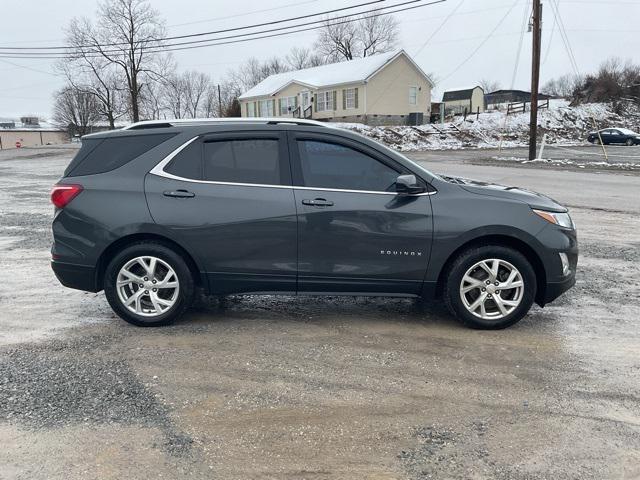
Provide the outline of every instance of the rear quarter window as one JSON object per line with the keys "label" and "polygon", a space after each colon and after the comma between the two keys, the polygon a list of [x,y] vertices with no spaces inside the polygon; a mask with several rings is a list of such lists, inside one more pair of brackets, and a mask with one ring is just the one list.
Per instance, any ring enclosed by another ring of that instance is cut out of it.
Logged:
{"label": "rear quarter window", "polygon": [[90,175],[108,172],[124,165],[174,136],[174,134],[166,134],[142,135],[119,137],[112,137],[101,139],[88,139],[83,141],[82,147],[65,171],[64,176],[77,176]]}

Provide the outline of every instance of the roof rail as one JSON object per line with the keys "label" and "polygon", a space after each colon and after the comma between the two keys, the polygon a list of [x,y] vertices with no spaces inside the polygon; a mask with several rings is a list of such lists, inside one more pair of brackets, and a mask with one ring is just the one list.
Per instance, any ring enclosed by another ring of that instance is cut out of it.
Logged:
{"label": "roof rail", "polygon": [[281,124],[287,124],[328,127],[327,123],[314,120],[283,117],[233,117],[231,118],[214,118],[192,119],[156,120],[140,121],[129,125],[123,128],[123,130],[132,130],[156,128],[165,128],[180,125],[195,125],[218,124],[227,124],[231,123],[242,124],[266,124],[270,125]]}

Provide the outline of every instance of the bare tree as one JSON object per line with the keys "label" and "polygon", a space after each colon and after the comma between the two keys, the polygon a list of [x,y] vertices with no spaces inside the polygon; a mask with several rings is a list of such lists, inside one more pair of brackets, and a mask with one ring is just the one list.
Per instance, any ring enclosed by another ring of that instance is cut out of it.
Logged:
{"label": "bare tree", "polygon": [[350,60],[358,56],[358,33],[355,22],[346,22],[329,18],[324,22],[323,27],[319,32],[316,42],[316,49],[329,61],[334,62],[344,60]]}
{"label": "bare tree", "polygon": [[273,74],[281,73],[290,70],[289,66],[281,59],[274,57],[264,62],[260,62],[256,57],[251,57],[238,68],[230,72],[228,76],[230,84],[232,84],[234,89],[243,92],[251,88],[269,76]]}
{"label": "bare tree", "polygon": [[548,81],[542,86],[540,91],[545,94],[556,97],[567,98],[572,98],[575,91],[583,84],[583,79],[573,74],[566,74]]}
{"label": "bare tree", "polygon": [[337,18],[327,18],[320,30],[315,44],[316,48],[325,59],[330,62],[349,60],[359,57],[364,57],[378,53],[384,53],[392,50],[396,47],[399,32],[397,20],[393,16],[381,15],[379,10],[373,10],[362,15],[358,20],[352,21]]}
{"label": "bare tree", "polygon": [[163,79],[162,98],[163,108],[167,110],[171,118],[179,119],[184,118],[187,114],[188,110],[183,77],[177,74],[170,74]]}
{"label": "bare tree", "polygon": [[126,103],[123,99],[124,84],[114,68],[105,58],[99,55],[91,54],[84,48],[88,40],[86,33],[92,30],[88,19],[73,19],[68,27],[66,41],[73,53],[72,55],[58,62],[55,68],[67,77],[67,82],[76,89],[81,90],[94,95],[99,103],[101,117],[108,122],[111,129],[115,128],[115,121],[127,112]]}
{"label": "bare tree", "polygon": [[187,71],[182,74],[182,88],[184,88],[184,94],[186,106],[186,114],[192,118],[197,118],[200,110],[199,109],[204,99],[205,95],[211,86],[211,79],[207,74],[195,71]]}
{"label": "bare tree", "polygon": [[94,95],[85,91],[68,86],[55,93],[55,101],[53,111],[53,120],[56,125],[67,130],[71,136],[78,134],[82,136],[90,132],[90,127],[94,125],[100,116],[98,103]]}
{"label": "bare tree", "polygon": [[318,66],[325,64],[324,60],[322,56],[312,52],[309,48],[301,47],[293,47],[289,53],[285,58],[285,62],[287,67],[292,70],[298,70]]}
{"label": "bare tree", "polygon": [[374,10],[369,14],[365,14],[357,24],[357,37],[360,43],[360,48],[362,52],[362,57],[379,53],[383,53],[391,51],[396,48],[399,29],[398,22],[393,16],[385,15],[378,15],[380,10]]}
{"label": "bare tree", "polygon": [[140,107],[143,118],[151,120],[158,120],[163,118],[164,107],[163,102],[164,101],[163,96],[164,93],[163,88],[163,84],[160,82],[148,82],[141,91],[140,98]]}
{"label": "bare tree", "polygon": [[158,71],[162,63],[158,51],[162,46],[162,39],[165,35],[164,25],[157,11],[153,9],[147,0],[104,0],[99,4],[97,13],[98,19],[95,25],[85,19],[75,21],[78,36],[83,40],[81,45],[70,45],[72,57],[102,57],[107,63],[116,67],[123,76],[128,98],[131,119],[135,122],[140,120],[140,95],[143,85],[147,79],[157,79],[162,73]]}
{"label": "bare tree", "polygon": [[485,94],[493,92],[497,90],[501,89],[501,84],[499,81],[483,78],[485,79],[481,79],[478,83],[479,85],[483,90]]}

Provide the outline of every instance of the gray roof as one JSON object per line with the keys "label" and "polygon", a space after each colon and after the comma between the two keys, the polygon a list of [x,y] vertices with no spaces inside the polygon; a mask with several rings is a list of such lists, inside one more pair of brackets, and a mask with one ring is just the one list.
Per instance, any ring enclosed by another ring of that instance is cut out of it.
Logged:
{"label": "gray roof", "polygon": [[482,88],[478,86],[470,87],[471,88],[453,90],[445,91],[443,97],[443,102],[450,101],[454,101],[471,99],[473,92],[476,88]]}

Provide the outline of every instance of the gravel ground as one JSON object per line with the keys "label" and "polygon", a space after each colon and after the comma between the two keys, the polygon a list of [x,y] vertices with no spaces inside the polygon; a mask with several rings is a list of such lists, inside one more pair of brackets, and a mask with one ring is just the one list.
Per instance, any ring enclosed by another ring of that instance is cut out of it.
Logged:
{"label": "gravel ground", "polygon": [[177,325],[159,329],[137,329],[116,318],[101,295],[68,290],[58,284],[49,268],[50,220],[49,190],[74,152],[70,147],[0,152],[0,324],[0,479],[129,478],[320,479],[567,479],[640,478],[640,216],[639,178],[632,172],[562,170],[533,165],[514,168],[483,163],[483,152],[418,152],[412,155],[433,171],[518,185],[544,192],[570,206],[580,234],[581,254],[577,287],[544,309],[536,308],[518,325],[498,333],[462,329],[441,307],[404,299],[324,298],[253,296],[204,299]]}

